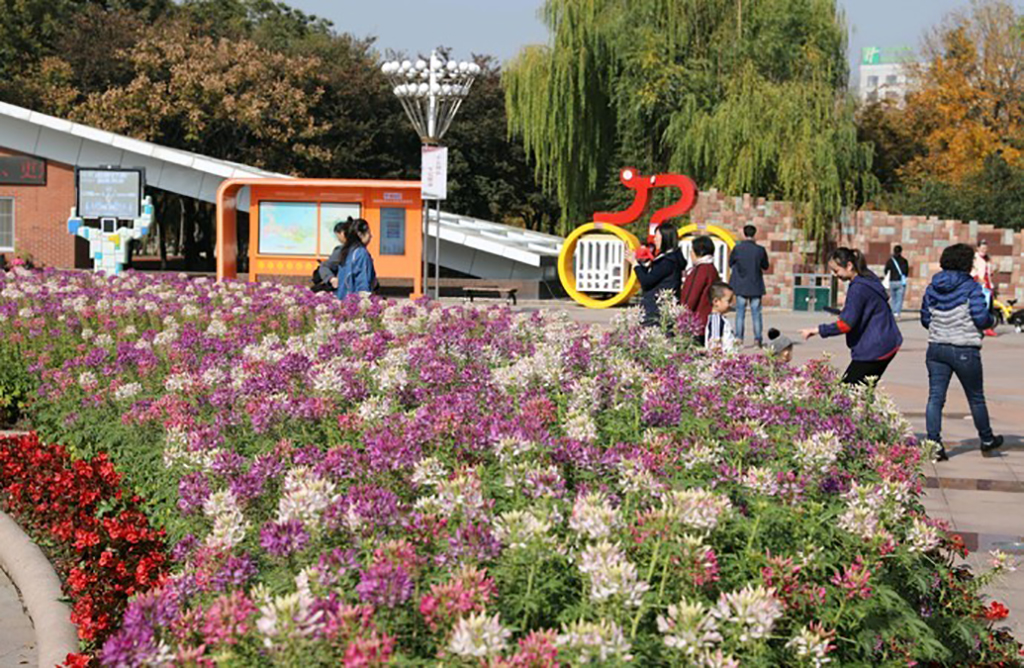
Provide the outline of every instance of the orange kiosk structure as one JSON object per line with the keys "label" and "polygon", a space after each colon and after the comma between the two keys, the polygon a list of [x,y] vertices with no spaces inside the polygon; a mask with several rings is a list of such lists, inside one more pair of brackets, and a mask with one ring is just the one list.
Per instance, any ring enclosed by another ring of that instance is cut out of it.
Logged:
{"label": "orange kiosk structure", "polygon": [[335,224],[350,217],[366,219],[374,236],[369,248],[379,278],[412,279],[414,297],[423,294],[422,275],[423,245],[421,185],[419,181],[245,178],[225,180],[217,191],[217,279],[237,278],[238,240],[237,215],[239,194],[243,187],[249,187],[250,232],[248,281],[255,282],[262,275],[309,276],[322,260],[328,257],[337,243],[333,230]]}

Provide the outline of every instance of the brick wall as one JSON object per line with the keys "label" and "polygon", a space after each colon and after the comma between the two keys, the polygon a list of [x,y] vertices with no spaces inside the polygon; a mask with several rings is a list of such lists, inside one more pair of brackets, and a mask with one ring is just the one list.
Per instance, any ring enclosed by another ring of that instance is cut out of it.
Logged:
{"label": "brick wall", "polygon": [[[75,197],[74,168],[47,160],[47,186],[22,186],[0,185],[0,198],[14,197],[15,252],[29,254],[46,266],[69,268],[82,265],[85,260],[87,242],[68,235],[66,222]],[[0,156],[14,156],[18,153],[0,148]],[[76,266],[76,246],[78,251]]]}
{"label": "brick wall", "polygon": [[[856,248],[864,252],[872,268],[880,274],[893,246],[900,243],[904,249],[904,257],[910,262],[910,273],[904,307],[917,310],[930,277],[939,270],[939,258],[944,247],[959,242],[975,245],[981,240],[987,241],[993,262],[994,280],[1001,297],[1024,300],[1024,234],[991,226],[923,216],[904,216],[872,211],[861,211],[842,223],[834,240],[837,244]],[[691,215],[693,221],[701,225],[715,224],[725,228],[738,238],[742,238],[742,227],[749,223],[758,227],[758,241],[768,249],[772,266],[766,278],[765,306],[793,308],[793,275],[799,273],[821,273],[825,268],[814,260],[817,244],[804,242],[790,203],[775,202],[749,196],[732,197],[711,191],[702,193]]]}

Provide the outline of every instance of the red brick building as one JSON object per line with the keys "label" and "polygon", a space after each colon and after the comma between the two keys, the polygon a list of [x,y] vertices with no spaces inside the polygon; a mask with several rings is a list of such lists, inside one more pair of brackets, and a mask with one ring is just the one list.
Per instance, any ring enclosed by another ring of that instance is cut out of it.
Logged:
{"label": "red brick building", "polygon": [[[15,184],[0,174],[0,254],[28,254],[46,266],[69,267],[86,267],[87,242],[67,234],[67,220],[75,198],[74,167],[57,162],[43,161],[45,172],[45,185]],[[34,157],[10,150],[0,146],[0,159]]]}

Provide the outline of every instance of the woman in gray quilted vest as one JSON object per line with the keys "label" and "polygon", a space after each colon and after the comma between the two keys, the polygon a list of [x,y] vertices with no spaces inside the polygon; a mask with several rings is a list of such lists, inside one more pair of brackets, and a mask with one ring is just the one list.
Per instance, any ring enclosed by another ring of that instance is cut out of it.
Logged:
{"label": "woman in gray quilted vest", "polygon": [[981,452],[986,453],[1000,447],[1004,438],[993,434],[984,393],[981,351],[983,332],[994,324],[983,289],[971,276],[975,250],[965,244],[955,244],[944,249],[940,260],[941,272],[935,275],[926,291],[921,310],[921,322],[929,331],[929,344],[926,360],[929,377],[929,396],[926,413],[927,438],[941,445],[937,457],[940,462],[948,458],[941,439],[942,413],[952,375],[956,375],[964,389],[976,428],[981,440]]}

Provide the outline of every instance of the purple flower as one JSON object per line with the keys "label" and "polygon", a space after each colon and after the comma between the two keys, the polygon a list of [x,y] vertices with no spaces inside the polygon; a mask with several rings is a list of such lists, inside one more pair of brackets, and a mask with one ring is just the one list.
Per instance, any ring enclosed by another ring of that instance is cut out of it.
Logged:
{"label": "purple flower", "polygon": [[184,515],[190,515],[201,510],[211,492],[208,480],[201,471],[184,475],[179,482],[179,498],[177,505]]}
{"label": "purple flower", "polygon": [[303,549],[309,541],[310,537],[300,520],[290,520],[283,522],[268,522],[262,528],[260,534],[260,544],[267,552],[274,556],[283,557]]}
{"label": "purple flower", "polygon": [[381,562],[360,573],[361,578],[356,590],[361,600],[379,607],[395,607],[407,601],[412,595],[414,586],[412,578],[408,572],[400,566],[387,562]]}
{"label": "purple flower", "polygon": [[248,555],[231,556],[226,559],[224,564],[220,569],[211,579],[211,586],[218,591],[224,591],[232,587],[242,587],[258,574],[257,567],[254,559]]}

